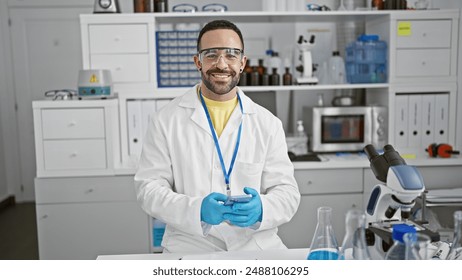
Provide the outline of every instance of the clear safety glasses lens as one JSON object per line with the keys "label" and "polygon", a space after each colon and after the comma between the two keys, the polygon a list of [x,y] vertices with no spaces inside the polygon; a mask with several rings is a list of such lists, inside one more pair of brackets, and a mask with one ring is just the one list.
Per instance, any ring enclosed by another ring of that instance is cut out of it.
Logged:
{"label": "clear safety glasses lens", "polygon": [[219,58],[222,57],[227,64],[233,64],[237,63],[241,60],[243,52],[241,49],[233,48],[209,48],[211,49],[206,49],[199,51],[199,59],[200,59],[202,63],[211,64],[218,62]]}

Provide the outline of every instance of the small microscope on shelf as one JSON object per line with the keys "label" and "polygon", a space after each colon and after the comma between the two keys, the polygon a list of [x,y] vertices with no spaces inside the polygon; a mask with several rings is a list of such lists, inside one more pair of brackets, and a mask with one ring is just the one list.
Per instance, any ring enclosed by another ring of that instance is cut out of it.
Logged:
{"label": "small microscope on shelf", "polygon": [[383,154],[379,155],[373,145],[367,145],[364,150],[370,162],[370,166],[375,176],[381,183],[376,185],[372,190],[366,209],[366,238],[369,246],[374,246],[378,253],[383,256],[384,254],[393,243],[392,236],[392,226],[395,224],[406,224],[414,226],[418,232],[422,232],[430,237],[432,241],[439,241],[439,234],[430,230],[425,227],[426,221],[411,221],[411,211],[416,199],[425,191],[425,188],[422,176],[415,166],[407,165],[403,158],[399,154],[391,145],[385,145]]}
{"label": "small microscope on shelf", "polygon": [[309,41],[306,41],[302,35],[300,35],[297,44],[298,48],[300,52],[300,59],[302,64],[296,67],[296,70],[302,73],[302,75],[296,79],[298,84],[313,84],[313,85],[318,83],[318,78],[313,76],[313,67],[314,69],[313,63],[312,56],[311,52],[315,44],[315,36],[311,34]]}

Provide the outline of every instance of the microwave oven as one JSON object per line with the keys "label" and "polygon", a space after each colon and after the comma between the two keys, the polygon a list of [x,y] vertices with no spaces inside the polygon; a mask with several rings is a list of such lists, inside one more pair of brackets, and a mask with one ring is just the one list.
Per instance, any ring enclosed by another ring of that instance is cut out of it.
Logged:
{"label": "microwave oven", "polygon": [[382,147],[387,144],[387,133],[388,129],[387,124],[387,108],[380,106],[350,106],[348,107],[303,107],[309,112],[303,112],[311,118],[309,130],[311,130],[310,149],[314,152],[343,152],[361,151],[367,144],[371,144],[375,146]]}

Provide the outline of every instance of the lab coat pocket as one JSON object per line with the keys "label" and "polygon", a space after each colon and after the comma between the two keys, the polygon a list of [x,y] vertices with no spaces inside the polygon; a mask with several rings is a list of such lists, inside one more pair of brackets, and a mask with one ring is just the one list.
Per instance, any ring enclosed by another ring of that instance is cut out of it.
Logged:
{"label": "lab coat pocket", "polygon": [[231,184],[233,188],[241,190],[245,187],[250,187],[254,188],[258,191],[260,191],[261,180],[263,167],[263,162],[259,163],[252,163],[246,162],[236,161],[234,170],[232,175]]}

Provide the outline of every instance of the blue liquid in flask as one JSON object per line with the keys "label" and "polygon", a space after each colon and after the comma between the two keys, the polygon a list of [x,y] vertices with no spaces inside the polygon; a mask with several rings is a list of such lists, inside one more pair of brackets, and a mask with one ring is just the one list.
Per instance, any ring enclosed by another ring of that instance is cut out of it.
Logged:
{"label": "blue liquid in flask", "polygon": [[307,258],[307,260],[337,260],[339,256],[338,251],[334,250],[322,249],[318,250],[315,250],[310,252]]}

